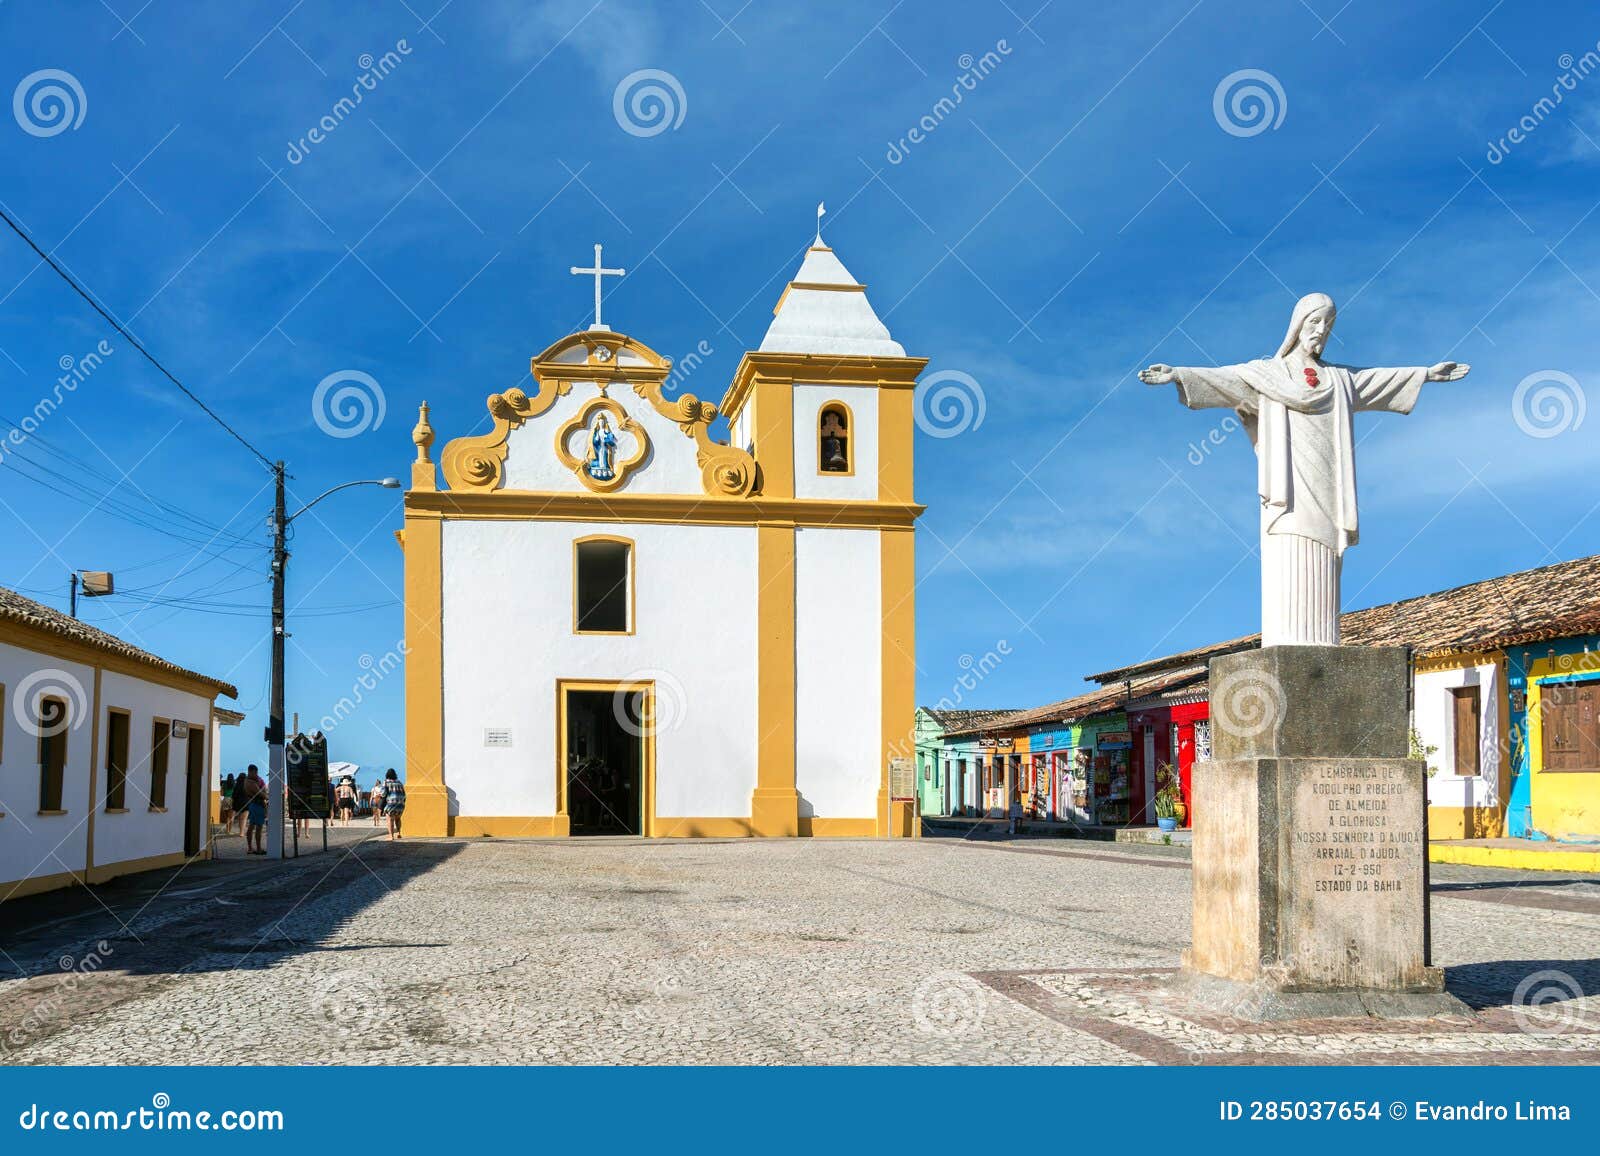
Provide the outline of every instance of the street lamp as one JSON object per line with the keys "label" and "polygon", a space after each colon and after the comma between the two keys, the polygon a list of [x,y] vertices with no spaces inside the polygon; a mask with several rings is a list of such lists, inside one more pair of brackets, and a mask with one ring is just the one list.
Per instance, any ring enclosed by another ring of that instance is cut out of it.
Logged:
{"label": "street lamp", "polygon": [[389,489],[401,488],[400,480],[392,477],[343,483],[326,490],[291,515],[286,512],[284,462],[274,463],[275,503],[271,524],[273,533],[272,564],[272,664],[269,715],[266,737],[269,747],[268,780],[272,785],[268,801],[267,851],[270,858],[284,859],[284,811],[287,795],[284,715],[285,683],[285,569],[287,560],[286,533],[289,524],[331,494],[355,486],[374,485]]}

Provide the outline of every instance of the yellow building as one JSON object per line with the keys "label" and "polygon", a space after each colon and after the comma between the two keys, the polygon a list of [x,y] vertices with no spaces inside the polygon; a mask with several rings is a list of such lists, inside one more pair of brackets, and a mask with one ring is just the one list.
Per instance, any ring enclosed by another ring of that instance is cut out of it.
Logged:
{"label": "yellow building", "polygon": [[407,660],[407,835],[906,835],[914,829],[914,804],[890,799],[890,760],[914,750],[913,475],[913,391],[924,360],[907,356],[873,311],[864,288],[819,238],[782,294],[761,347],[744,354],[718,405],[698,397],[705,343],[677,363],[600,321],[601,254],[584,274],[596,278],[596,323],[533,356],[528,384],[488,397],[489,432],[454,438],[436,457],[429,407],[422,407],[403,531]]}

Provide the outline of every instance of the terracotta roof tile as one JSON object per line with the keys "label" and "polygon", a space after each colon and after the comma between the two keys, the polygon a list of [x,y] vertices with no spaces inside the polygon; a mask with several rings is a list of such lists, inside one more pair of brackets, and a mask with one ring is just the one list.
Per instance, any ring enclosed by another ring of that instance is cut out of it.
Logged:
{"label": "terracotta roof tile", "polygon": [[[1600,554],[1480,581],[1443,591],[1342,614],[1341,639],[1349,645],[1410,645],[1419,656],[1502,649],[1558,638],[1600,633]],[[1088,676],[1091,682],[1114,682],[1259,646],[1259,633]]]}
{"label": "terracotta roof tile", "polygon": [[237,698],[237,689],[230,684],[187,669],[137,647],[102,630],[25,597],[11,590],[0,587],[0,621],[12,622],[166,672],[209,685],[231,698]]}

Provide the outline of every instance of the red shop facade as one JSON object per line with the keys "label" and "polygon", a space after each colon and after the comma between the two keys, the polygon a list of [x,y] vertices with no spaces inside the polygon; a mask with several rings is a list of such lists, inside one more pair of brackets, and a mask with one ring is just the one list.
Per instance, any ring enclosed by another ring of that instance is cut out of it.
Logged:
{"label": "red shop facade", "polygon": [[1191,785],[1192,767],[1197,758],[1210,758],[1210,745],[1208,683],[1203,673],[1197,681],[1174,687],[1130,703],[1127,710],[1132,742],[1130,769],[1134,782],[1143,786],[1147,812],[1137,821],[1152,825],[1156,819],[1150,801],[1154,799],[1157,768],[1163,765],[1175,767],[1186,811],[1183,826],[1193,826],[1195,811]]}

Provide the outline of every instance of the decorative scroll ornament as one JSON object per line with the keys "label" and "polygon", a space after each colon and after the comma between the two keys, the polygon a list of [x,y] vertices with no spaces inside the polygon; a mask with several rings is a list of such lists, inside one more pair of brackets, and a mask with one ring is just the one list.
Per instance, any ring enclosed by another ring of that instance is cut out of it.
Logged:
{"label": "decorative scroll ornament", "polygon": [[539,391],[531,398],[519,387],[488,397],[488,410],[494,422],[493,430],[483,435],[456,438],[447,444],[441,456],[441,467],[451,490],[484,491],[497,489],[502,484],[509,432],[527,421],[548,411],[559,397],[571,392],[571,381],[553,380],[541,383]]}
{"label": "decorative scroll ornament", "polygon": [[710,424],[719,415],[716,404],[702,401],[692,394],[685,394],[670,402],[661,400],[659,384],[652,386],[642,383],[634,388],[666,416],[677,422],[681,430],[695,441],[697,448],[697,464],[701,467],[703,488],[707,494],[740,498],[749,496],[756,483],[755,461],[749,453],[727,444],[713,441],[709,433]]}
{"label": "decorative scroll ornament", "polygon": [[[557,431],[555,450],[560,461],[577,476],[586,487],[596,492],[607,493],[618,490],[651,452],[647,432],[615,400],[599,396],[587,403]],[[627,458],[619,458],[619,433],[631,436],[634,448]],[[579,441],[582,452],[576,455],[572,449],[574,441]]]}
{"label": "decorative scroll ornament", "polygon": [[[709,426],[719,415],[718,407],[687,393],[667,402],[662,392],[673,362],[624,334],[593,329],[561,339],[532,360],[532,373],[540,388],[531,399],[521,388],[490,396],[488,404],[495,428],[487,434],[455,439],[445,446],[439,463],[452,490],[491,491],[503,486],[508,434],[529,419],[543,415],[577,383],[593,385],[599,393],[558,431],[556,453],[589,489],[602,493],[617,489],[651,451],[643,428],[606,394],[609,387],[629,385],[659,413],[673,421],[694,443],[704,492],[712,496],[742,498],[750,496],[757,482],[756,464],[749,452],[712,439]],[[615,460],[621,445],[606,446],[606,435],[595,428],[601,402],[613,407],[605,410],[610,436],[620,442],[619,432],[633,434],[637,449],[624,461]],[[580,424],[590,432],[583,456],[574,455],[570,447]],[[589,469],[591,459],[599,462],[598,470]],[[600,449],[593,443],[598,432]]]}

